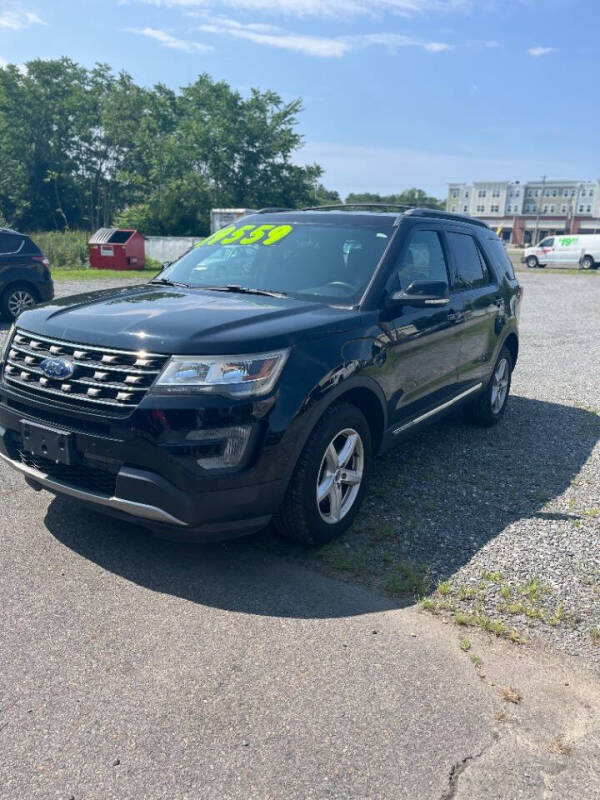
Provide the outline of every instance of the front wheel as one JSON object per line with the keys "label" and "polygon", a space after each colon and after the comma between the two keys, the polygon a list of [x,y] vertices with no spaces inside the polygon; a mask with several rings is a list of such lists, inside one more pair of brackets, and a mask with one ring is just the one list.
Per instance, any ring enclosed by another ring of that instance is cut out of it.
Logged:
{"label": "front wheel", "polygon": [[532,256],[527,257],[526,262],[527,267],[531,269],[538,267],[539,263],[537,257],[532,255]]}
{"label": "front wheel", "polygon": [[346,403],[336,403],[327,410],[309,437],[297,464],[281,508],[275,518],[275,524],[279,533],[286,538],[308,544],[324,544],[338,537],[351,525],[359,511],[363,501],[370,469],[372,446],[369,426],[362,412],[356,406]]}
{"label": "front wheel", "polygon": [[477,398],[465,407],[465,415],[472,421],[484,427],[490,427],[498,423],[505,411],[510,391],[513,366],[511,352],[504,346],[499,355],[490,380],[485,388]]}

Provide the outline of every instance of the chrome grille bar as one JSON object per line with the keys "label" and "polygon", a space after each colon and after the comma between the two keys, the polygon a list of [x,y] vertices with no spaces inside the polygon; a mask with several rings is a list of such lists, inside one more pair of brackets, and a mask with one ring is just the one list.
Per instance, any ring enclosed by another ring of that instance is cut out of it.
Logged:
{"label": "chrome grille bar", "polygon": [[[96,410],[103,405],[115,412],[126,413],[135,409],[161,371],[169,356],[139,351],[118,350],[54,339],[18,329],[9,345],[4,370],[4,380],[7,386],[13,386],[23,394],[45,400],[55,399],[62,404],[81,409],[88,407]],[[51,377],[40,368],[46,358],[63,358],[71,362],[76,370],[69,378]]]}

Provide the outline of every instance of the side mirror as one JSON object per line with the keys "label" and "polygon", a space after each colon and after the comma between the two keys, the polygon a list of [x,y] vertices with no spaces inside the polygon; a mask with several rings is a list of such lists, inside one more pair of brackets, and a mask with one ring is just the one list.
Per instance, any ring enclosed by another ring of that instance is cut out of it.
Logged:
{"label": "side mirror", "polygon": [[406,290],[394,292],[389,299],[390,305],[411,305],[419,307],[434,306],[443,306],[449,304],[449,291],[447,283],[435,281],[413,281]]}
{"label": "side mirror", "polygon": [[170,266],[172,262],[170,261],[166,261],[162,263],[162,269],[165,269]]}

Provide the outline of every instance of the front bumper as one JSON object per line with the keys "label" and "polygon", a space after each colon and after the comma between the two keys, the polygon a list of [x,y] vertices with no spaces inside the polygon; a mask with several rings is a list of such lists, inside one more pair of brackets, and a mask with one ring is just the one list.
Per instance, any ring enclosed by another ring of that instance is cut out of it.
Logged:
{"label": "front bumper", "polygon": [[[282,501],[286,487],[286,479],[273,480],[271,470],[265,471],[262,458],[251,467],[236,474],[220,476],[215,479],[200,477],[188,468],[188,462],[141,437],[121,440],[115,437],[85,432],[74,425],[71,433],[80,463],[67,467],[39,457],[31,457],[22,451],[21,422],[24,418],[32,422],[41,421],[34,413],[30,415],[13,410],[2,403],[0,407],[0,463],[5,463],[21,473],[34,488],[44,488],[58,495],[67,495],[108,514],[142,524],[169,538],[211,541],[249,534],[266,526]],[[279,446],[269,453],[269,461],[278,458]]]}

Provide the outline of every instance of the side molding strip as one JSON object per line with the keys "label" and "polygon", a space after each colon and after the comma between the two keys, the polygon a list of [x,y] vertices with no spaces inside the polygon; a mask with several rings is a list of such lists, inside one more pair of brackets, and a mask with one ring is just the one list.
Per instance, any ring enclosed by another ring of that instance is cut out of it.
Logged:
{"label": "side molding strip", "polygon": [[392,433],[396,435],[416,425],[437,414],[458,402],[462,399],[482,388],[483,384],[481,382],[472,387],[446,402],[409,422],[397,428]]}

